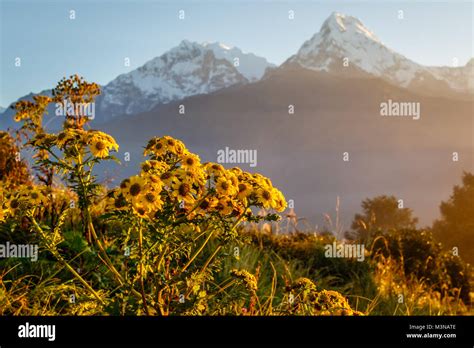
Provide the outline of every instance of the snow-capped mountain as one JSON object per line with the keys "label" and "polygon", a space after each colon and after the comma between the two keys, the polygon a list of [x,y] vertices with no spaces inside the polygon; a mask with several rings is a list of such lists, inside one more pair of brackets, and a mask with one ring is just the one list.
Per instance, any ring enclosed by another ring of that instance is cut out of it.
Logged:
{"label": "snow-capped mountain", "polygon": [[413,83],[425,80],[437,80],[445,83],[452,89],[463,92],[473,91],[474,87],[472,81],[474,74],[472,67],[472,60],[464,67],[457,68],[443,67],[426,67],[410,60],[400,54],[385,46],[375,34],[364,26],[360,20],[354,17],[334,12],[326,20],[321,27],[320,31],[302,45],[297,54],[289,58],[283,65],[295,63],[305,68],[318,71],[339,71],[348,66],[354,67],[374,76],[382,78],[402,87],[409,87]]}
{"label": "snow-capped mountain", "polygon": [[469,62],[465,66],[457,67],[432,67],[428,69],[431,73],[439,79],[444,80],[448,83],[451,88],[457,90],[467,90],[474,93],[474,58],[471,58]]}
{"label": "snow-capped mountain", "polygon": [[3,113],[6,109],[6,108],[0,106],[0,113]]}
{"label": "snow-capped mountain", "polygon": [[[325,20],[318,33],[304,43],[298,52],[277,68],[266,60],[251,53],[245,53],[237,47],[230,47],[221,43],[205,43],[201,44],[184,40],[178,46],[151,60],[133,71],[120,75],[102,88],[102,94],[96,101],[97,122],[104,122],[120,115],[131,115],[150,110],[159,105],[200,94],[208,94],[228,87],[257,81],[268,74],[293,64],[299,68],[336,73],[353,72],[357,74],[362,73],[383,79],[397,86],[435,96],[461,95],[465,93],[474,93],[474,58],[463,67],[427,67],[413,61],[389,48],[357,18],[334,12]],[[11,120],[13,114],[12,110],[0,108],[0,125],[4,127],[15,123]],[[35,94],[30,94],[18,100],[29,99]]]}
{"label": "snow-capped mountain", "polygon": [[[131,115],[150,110],[157,105],[167,103],[194,95],[210,93],[231,86],[253,82],[261,78],[267,68],[275,66],[265,59],[250,53],[243,53],[238,47],[230,47],[220,43],[207,43],[201,44],[183,40],[178,46],[149,61],[142,66],[128,73],[120,75],[109,83],[102,87],[102,93],[96,101],[97,122],[103,122],[119,115]],[[15,123],[4,120],[12,118],[13,112],[0,109],[2,116],[0,123],[11,126]],[[31,99],[34,94],[30,94],[18,100]]]}
{"label": "snow-capped mountain", "polygon": [[267,68],[272,68],[276,66],[268,62],[265,58],[257,56],[252,53],[245,53],[240,49],[236,47],[231,47],[218,42],[212,43],[204,43],[203,46],[212,50],[216,58],[225,59],[232,63],[240,73],[246,77],[250,81],[257,81],[263,76]]}
{"label": "snow-capped mountain", "polygon": [[[103,88],[103,96],[99,102],[99,112],[107,118],[122,114],[134,114],[149,110],[157,105],[199,94],[207,94],[234,85],[247,83],[259,79],[270,64],[264,59],[251,54],[244,54],[239,48],[230,48],[220,43],[208,44],[200,44],[184,40],[178,46],[160,56],[153,59],[137,69],[117,77]],[[235,64],[234,58],[239,58],[239,64]]]}

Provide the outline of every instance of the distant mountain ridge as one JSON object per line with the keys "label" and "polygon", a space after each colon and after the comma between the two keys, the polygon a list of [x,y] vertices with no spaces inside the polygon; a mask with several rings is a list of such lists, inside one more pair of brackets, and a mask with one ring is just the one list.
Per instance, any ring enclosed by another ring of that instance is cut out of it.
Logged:
{"label": "distant mountain ridge", "polygon": [[[184,40],[177,46],[132,71],[120,75],[102,87],[102,94],[96,101],[97,123],[106,122],[118,116],[133,117],[133,115],[151,110],[156,106],[196,95],[207,94],[234,86],[257,82],[263,77],[292,65],[297,65],[305,69],[333,74],[363,74],[382,79],[402,88],[406,88],[421,94],[436,96],[452,96],[470,99],[474,91],[474,58],[464,66],[456,67],[427,67],[412,61],[384,45],[380,39],[357,18],[334,12],[324,22],[319,31],[303,44],[296,54],[287,59],[279,68],[270,63],[264,58],[218,42],[201,44]],[[13,110],[0,110],[0,127],[5,128],[13,125],[12,117]],[[30,99],[35,94],[31,93],[19,99]]]}
{"label": "distant mountain ridge", "polygon": [[[424,96],[381,79],[368,76],[351,77],[310,70],[296,65],[278,69],[256,83],[235,86],[208,94],[192,96],[182,100],[156,106],[153,110],[130,117],[120,117],[99,127],[113,135],[122,146],[121,151],[130,152],[132,160],[109,171],[117,181],[134,173],[143,159],[142,153],[146,140],[154,136],[167,134],[183,140],[191,150],[200,154],[202,161],[217,161],[219,149],[253,149],[258,151],[258,164],[256,169],[246,163],[238,165],[246,170],[255,170],[271,177],[273,182],[281,188],[288,199],[294,200],[297,214],[307,218],[312,222],[324,223],[322,215],[334,207],[336,196],[341,196],[342,208],[341,218],[347,225],[358,210],[363,199],[382,194],[392,194],[403,199],[416,213],[422,223],[428,223],[438,215],[440,201],[449,195],[452,185],[458,181],[464,171],[473,171],[472,124],[473,100]],[[399,101],[415,101],[421,104],[421,116],[418,121],[412,118],[382,117],[379,105],[388,99]],[[186,104],[186,116],[177,117],[179,104]],[[453,151],[459,152],[460,161],[452,162]],[[351,159],[345,163],[342,155],[347,152]],[[289,114],[289,104],[294,105],[294,114]]]}
{"label": "distant mountain ridge", "polygon": [[103,97],[99,102],[98,110],[108,118],[123,114],[130,115],[149,110],[159,104],[163,104],[197,94],[205,94],[234,85],[248,83],[249,81],[228,59],[216,57],[217,47],[211,47],[188,41],[184,39],[178,46],[160,56],[149,61],[137,69],[117,77],[103,88]]}
{"label": "distant mountain ridge", "polygon": [[304,43],[297,53],[288,59],[282,66],[290,64],[297,64],[304,68],[316,71],[339,72],[346,67],[354,66],[358,69],[373,76],[384,79],[398,86],[408,88],[421,85],[426,81],[430,83],[436,82],[440,84],[439,91],[444,91],[442,87],[450,89],[454,92],[467,93],[474,93],[474,66],[472,58],[464,67],[427,67],[412,61],[400,54],[385,46],[382,42],[374,33],[364,26],[360,20],[354,17],[335,12],[326,19],[318,33]]}
{"label": "distant mountain ridge", "polygon": [[[275,66],[263,58],[251,53],[245,53],[237,47],[230,47],[219,42],[201,44],[184,40],[179,45],[130,72],[120,75],[102,87],[102,92],[96,101],[96,109],[99,116],[97,122],[104,122],[120,115],[131,115],[150,110],[158,104],[164,104],[193,95],[209,93],[232,86],[256,81],[262,77],[266,69]],[[12,126],[11,117],[14,111],[10,110],[3,114],[0,123],[3,127]],[[34,93],[30,93],[18,100],[31,99]],[[0,110],[1,115],[5,110]],[[41,93],[50,92],[46,90]]]}

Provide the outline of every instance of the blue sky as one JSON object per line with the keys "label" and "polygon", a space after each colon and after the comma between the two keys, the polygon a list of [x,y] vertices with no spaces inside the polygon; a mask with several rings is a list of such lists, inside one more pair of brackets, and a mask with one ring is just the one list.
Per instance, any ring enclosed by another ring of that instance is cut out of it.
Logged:
{"label": "blue sky", "polygon": [[[152,58],[177,45],[183,39],[200,42],[209,41],[219,41],[265,57],[271,62],[279,64],[298,50],[302,43],[318,31],[323,21],[334,11],[356,16],[388,46],[415,61],[427,65],[451,65],[455,56],[462,66],[473,56],[473,1],[339,1],[335,0],[319,1],[150,1],[143,0],[121,1],[84,0],[80,1],[48,1],[0,0],[0,105],[5,106],[26,94],[53,87],[62,77],[77,73],[89,80],[104,84],[121,74],[136,68]],[[186,20],[178,20],[178,12],[185,9]],[[14,66],[15,57],[20,57],[23,65],[19,68]],[[295,17],[293,21],[288,20],[288,10],[295,10]],[[131,67],[124,67],[124,57],[131,58]],[[76,10],[76,20],[69,19],[70,10]],[[398,19],[398,10],[404,10],[404,20]]]}

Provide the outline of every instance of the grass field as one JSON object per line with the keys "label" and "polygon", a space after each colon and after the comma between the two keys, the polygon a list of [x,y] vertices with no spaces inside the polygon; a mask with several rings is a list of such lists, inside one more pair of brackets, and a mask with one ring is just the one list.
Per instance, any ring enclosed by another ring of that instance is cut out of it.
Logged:
{"label": "grass field", "polygon": [[[396,199],[384,196],[362,202],[363,209],[375,204],[394,208],[391,226],[377,226],[375,216],[356,216],[355,235],[346,236],[334,226],[335,231],[299,231],[295,225],[292,233],[282,233],[291,218],[283,193],[267,178],[257,173],[248,173],[236,167],[228,169],[217,163],[204,163],[179,140],[168,136],[154,137],[145,144],[144,159],[137,174],[123,180],[118,187],[107,187],[98,183],[93,170],[100,162],[116,160],[112,155],[120,147],[110,135],[90,128],[86,117],[66,116],[63,129],[52,134],[42,127],[42,118],[49,104],[66,99],[76,102],[91,102],[100,92],[99,86],[74,76],[59,82],[52,96],[35,96],[33,101],[19,101],[16,106],[16,120],[23,124],[14,137],[6,132],[0,133],[0,315],[379,315],[472,315],[471,268],[460,257],[447,250],[433,238],[430,231],[417,229],[409,209],[396,209]],[[32,168],[17,156],[24,147],[33,151],[35,163]]]}

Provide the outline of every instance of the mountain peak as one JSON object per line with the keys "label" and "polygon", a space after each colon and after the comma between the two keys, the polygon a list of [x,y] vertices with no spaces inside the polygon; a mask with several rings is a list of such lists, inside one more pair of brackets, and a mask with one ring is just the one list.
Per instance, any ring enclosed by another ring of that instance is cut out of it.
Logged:
{"label": "mountain peak", "polygon": [[215,57],[219,59],[224,59],[228,61],[243,75],[250,81],[256,81],[260,79],[268,68],[274,67],[274,65],[270,63],[264,58],[251,53],[245,53],[238,47],[228,45],[221,42],[203,42],[202,47],[213,52]]}
{"label": "mountain peak", "polygon": [[207,42],[207,41],[202,44],[202,46],[203,46],[210,49],[221,49],[227,51],[231,50],[235,47],[231,46],[230,46],[221,42]]}
{"label": "mountain peak", "polygon": [[351,16],[346,15],[338,12],[333,12],[325,21],[321,27],[320,32],[324,35],[330,36],[333,39],[340,39],[344,36],[353,35],[360,35],[364,36],[369,39],[380,43],[380,41],[373,32],[363,25],[363,24],[358,18]]}
{"label": "mountain peak", "polygon": [[199,54],[197,53],[201,51],[205,48],[203,46],[196,42],[190,41],[185,39],[180,42],[179,45],[171,49],[167,52],[162,55],[171,54],[177,54],[191,52],[195,52],[195,54]]}
{"label": "mountain peak", "polygon": [[185,48],[192,48],[197,46],[201,46],[198,43],[190,41],[186,39],[185,39],[180,42],[180,44],[176,47]]}
{"label": "mountain peak", "polygon": [[399,84],[407,86],[414,74],[419,68],[418,64],[409,61],[404,57],[385,46],[358,18],[337,12],[333,12],[324,22],[319,32],[315,34],[312,38],[304,43],[296,55],[291,58],[289,62],[294,62],[305,68],[318,71],[330,71],[334,69],[339,70],[346,66],[350,66],[376,76],[383,76],[390,75],[387,79],[395,81]]}
{"label": "mountain peak", "polygon": [[[380,40],[376,36],[373,32],[366,28],[358,18],[337,12],[333,12],[324,22],[321,27],[319,32],[314,35],[310,40],[306,41],[297,53],[297,57],[304,58],[316,55],[323,51],[331,55],[337,54],[340,57],[352,57],[357,50],[360,54],[355,53],[358,57],[369,46],[375,46],[384,47]],[[321,70],[325,70],[323,67]]]}
{"label": "mountain peak", "polygon": [[212,50],[206,48],[201,44],[187,40],[183,40],[176,47],[149,61],[142,66],[128,73],[119,76],[103,88],[103,96],[99,110],[107,110],[110,116],[125,114],[134,114],[147,111],[158,104],[163,104],[197,94],[206,94],[237,84],[248,83],[247,79],[227,60],[216,57]]}
{"label": "mountain peak", "polygon": [[[321,31],[325,29],[326,28],[334,29],[336,28],[340,30],[340,31],[344,31],[346,30],[345,26],[344,21],[347,17],[347,16],[341,13],[337,12],[333,12],[324,22],[321,28]],[[350,17],[353,18],[355,17]]]}
{"label": "mountain peak", "polygon": [[463,69],[458,69],[431,67],[425,67],[407,58],[384,45],[358,18],[337,12],[333,12],[324,22],[319,31],[303,44],[296,55],[292,56],[286,63],[291,64],[296,64],[306,69],[336,73],[347,72],[363,72],[373,76],[382,78],[394,84],[405,88],[417,83],[421,80],[445,81],[452,90],[473,90],[472,86],[474,67],[474,58],[469,61]]}

